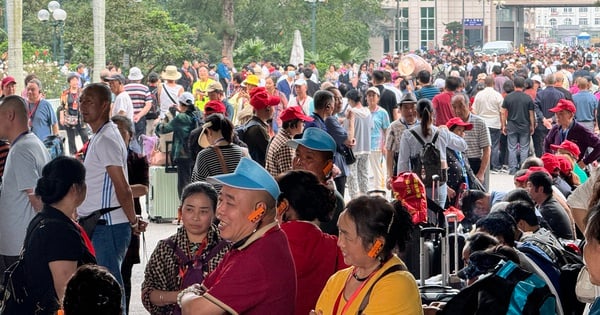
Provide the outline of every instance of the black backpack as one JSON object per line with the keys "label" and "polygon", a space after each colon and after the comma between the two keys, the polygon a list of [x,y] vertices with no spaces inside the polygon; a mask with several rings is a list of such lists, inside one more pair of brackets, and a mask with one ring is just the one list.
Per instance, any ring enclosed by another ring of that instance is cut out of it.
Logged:
{"label": "black backpack", "polygon": [[246,143],[245,134],[248,129],[253,126],[257,126],[261,124],[260,123],[253,119],[249,120],[249,121],[242,125],[235,127],[234,131],[238,138],[241,142]]}
{"label": "black backpack", "polygon": [[158,92],[158,88],[154,87],[151,91],[152,106],[145,116],[146,119],[151,120],[158,118],[159,114],[159,109]]}
{"label": "black backpack", "polygon": [[414,129],[409,129],[412,134],[422,146],[422,148],[419,154],[410,158],[412,172],[416,173],[426,187],[430,187],[433,183],[433,176],[437,175],[439,179],[438,183],[441,179],[441,175],[442,173],[440,152],[435,145],[440,131],[436,131],[431,142],[427,143],[418,135]]}

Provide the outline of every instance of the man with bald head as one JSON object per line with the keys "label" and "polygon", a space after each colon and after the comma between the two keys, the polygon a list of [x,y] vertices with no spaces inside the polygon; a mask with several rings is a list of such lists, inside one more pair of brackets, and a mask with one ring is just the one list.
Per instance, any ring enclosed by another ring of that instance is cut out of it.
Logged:
{"label": "man with bald head", "polygon": [[4,271],[17,260],[25,238],[26,231],[30,221],[42,207],[42,202],[34,193],[38,178],[41,176],[43,166],[50,160],[49,154],[41,140],[29,130],[29,123],[27,105],[26,101],[18,95],[6,96],[0,106],[0,139],[8,139],[11,144],[11,148],[8,154],[0,188],[0,215],[2,219],[0,223],[0,271]]}
{"label": "man with bald head", "polygon": [[568,100],[573,101],[573,98],[571,93],[564,85],[569,86],[569,81],[568,79],[563,72],[560,71],[554,74],[555,78],[555,88],[564,94],[564,98]]}

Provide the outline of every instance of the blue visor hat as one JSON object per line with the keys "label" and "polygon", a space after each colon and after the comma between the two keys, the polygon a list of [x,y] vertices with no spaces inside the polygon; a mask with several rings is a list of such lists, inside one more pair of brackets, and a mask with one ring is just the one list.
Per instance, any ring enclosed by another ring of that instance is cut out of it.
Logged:
{"label": "blue visor hat", "polygon": [[321,151],[329,151],[335,153],[336,151],[336,144],[334,139],[325,131],[319,128],[315,127],[306,128],[301,139],[288,140],[287,145],[292,148],[296,149],[298,145],[302,145],[307,148],[312,150]]}
{"label": "blue visor hat", "polygon": [[276,201],[280,193],[279,186],[275,180],[261,165],[249,158],[245,157],[240,160],[240,161],[237,167],[233,173],[219,175],[208,177],[207,182],[215,184],[219,184],[239,189],[250,190],[260,190],[267,191]]}

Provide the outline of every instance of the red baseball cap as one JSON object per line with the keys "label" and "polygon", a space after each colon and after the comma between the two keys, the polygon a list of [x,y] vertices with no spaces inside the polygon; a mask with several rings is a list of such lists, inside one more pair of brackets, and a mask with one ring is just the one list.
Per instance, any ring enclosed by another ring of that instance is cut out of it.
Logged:
{"label": "red baseball cap", "polygon": [[473,124],[466,122],[465,122],[459,117],[454,117],[447,121],[446,126],[450,129],[455,126],[461,126],[465,128],[465,130],[470,130],[473,128]]}
{"label": "red baseball cap", "polygon": [[255,110],[258,110],[266,108],[270,106],[276,106],[281,102],[279,97],[268,94],[264,87],[259,87],[252,90],[251,96],[250,103]]}
{"label": "red baseball cap", "polygon": [[296,119],[301,119],[299,120],[311,122],[315,119],[311,117],[305,115],[302,110],[300,106],[291,106],[287,108],[281,113],[280,118],[283,121],[288,121]]}
{"label": "red baseball cap", "polygon": [[216,100],[212,100],[205,104],[205,108],[204,111],[206,116],[207,116],[214,113],[219,113],[224,114],[226,113],[226,109],[225,105],[221,102]]}
{"label": "red baseball cap", "polygon": [[560,99],[555,107],[552,108],[548,111],[553,112],[558,112],[562,110],[566,110],[572,112],[570,113],[574,113],[576,112],[576,108],[574,104],[570,101],[565,99]]}
{"label": "red baseball cap", "polygon": [[573,166],[571,162],[567,157],[562,155],[561,155],[556,156],[556,157],[558,161],[560,166],[559,165],[560,171],[561,173],[566,175],[570,174],[573,170]]}
{"label": "red baseball cap", "polygon": [[12,83],[16,84],[16,82],[15,78],[11,76],[7,76],[2,79],[1,84],[0,86],[3,87],[7,85]]}
{"label": "red baseball cap", "polygon": [[542,172],[546,173],[550,175],[548,171],[543,167],[539,166],[532,166],[527,170],[526,174],[525,174],[515,179],[519,182],[526,182],[531,174],[537,172]]}
{"label": "red baseball cap", "polygon": [[560,164],[556,156],[552,154],[549,153],[545,153],[540,157],[544,164],[544,168],[550,173],[553,173],[556,169],[560,169]]}
{"label": "red baseball cap", "polygon": [[579,159],[579,157],[581,153],[579,148],[578,145],[571,141],[567,140],[564,140],[560,145],[552,144],[550,145],[551,149],[556,151],[560,149],[568,151],[574,158]]}

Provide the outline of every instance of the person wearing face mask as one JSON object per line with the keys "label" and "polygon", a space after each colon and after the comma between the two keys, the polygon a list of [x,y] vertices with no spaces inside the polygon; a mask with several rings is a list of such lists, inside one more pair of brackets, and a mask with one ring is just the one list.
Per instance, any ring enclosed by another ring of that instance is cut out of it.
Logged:
{"label": "person wearing face mask", "polygon": [[293,94],[293,90],[294,82],[296,78],[296,66],[292,64],[288,64],[286,67],[286,73],[277,83],[277,89],[281,92],[286,96],[287,100],[290,100],[290,98]]}

